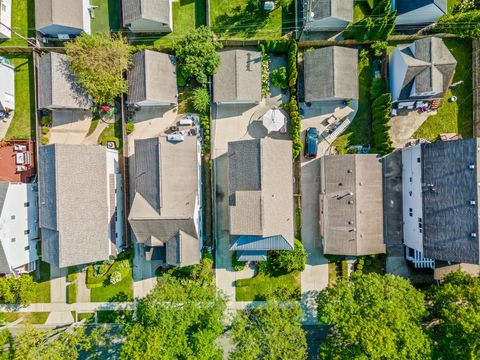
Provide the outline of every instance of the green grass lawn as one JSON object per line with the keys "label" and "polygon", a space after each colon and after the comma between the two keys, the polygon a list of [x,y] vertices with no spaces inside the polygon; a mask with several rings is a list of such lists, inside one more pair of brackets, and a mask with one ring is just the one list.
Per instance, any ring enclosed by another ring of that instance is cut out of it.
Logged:
{"label": "green grass lawn", "polygon": [[[92,281],[100,281],[104,284],[100,287],[92,287],[90,293],[92,302],[112,301],[116,302],[131,301],[133,300],[133,283],[132,264],[131,260],[122,260],[122,263],[126,263],[130,266],[127,268],[120,269],[120,261],[116,261],[109,269],[106,274],[97,280],[92,276],[93,272],[87,272],[87,280],[92,278]],[[120,271],[122,274],[122,280],[115,284],[110,284],[109,280],[111,276],[109,275],[115,271]]]}
{"label": "green grass lawn", "polygon": [[6,135],[12,139],[28,139],[35,138],[35,109],[33,65],[33,60],[32,56],[23,56],[8,56],[9,59],[15,68],[15,105],[14,116]]}
{"label": "green grass lawn", "polygon": [[366,0],[355,0],[354,3],[354,12],[353,19],[354,17],[353,23],[357,22],[361,20],[370,14],[370,10]]}
{"label": "green grass lawn", "polygon": [[247,9],[248,0],[211,0],[211,23],[213,31],[223,39],[279,39],[282,35],[282,9],[278,8],[270,12],[266,12],[262,9],[252,10]]}
{"label": "green grass lawn", "polygon": [[87,320],[84,322],[88,323],[90,323],[94,322],[95,317],[95,313],[77,313],[77,321],[80,321],[84,319]]}
{"label": "green grass lawn", "polygon": [[0,322],[13,322],[23,316],[23,323],[34,324],[44,324],[48,318],[49,312],[28,312],[24,313],[16,312],[5,312],[0,314]]}
{"label": "green grass lawn", "polygon": [[40,278],[34,280],[37,284],[37,291],[35,299],[31,302],[36,303],[50,303],[50,266],[48,263],[40,261]]}
{"label": "green grass lawn", "polygon": [[140,36],[130,41],[133,45],[139,45],[154,46],[160,50],[163,48],[172,48],[173,44],[185,35],[195,28],[206,24],[206,15],[205,0],[181,0],[172,2],[173,32],[164,34],[149,34],[144,36]]}
{"label": "green grass lawn", "polygon": [[121,2],[117,0],[90,0],[90,4],[98,7],[94,9],[95,18],[91,19],[91,31],[93,35],[93,33],[113,31],[114,32],[121,30],[121,21],[120,17],[121,11]]}
{"label": "green grass lawn", "polygon": [[[12,17],[11,28],[22,36],[27,37],[35,37],[35,0],[12,0]],[[26,46],[27,42],[23,40],[16,34],[12,33],[11,35],[11,39],[2,42],[0,46]]]}
{"label": "green grass lawn", "polygon": [[354,145],[366,145],[371,144],[371,119],[372,117],[371,112],[370,89],[372,74],[372,68],[371,61],[369,58],[368,61],[359,61],[359,108],[352,122],[343,134],[335,140],[333,144],[340,154],[345,154],[349,146]]}
{"label": "green grass lawn", "polygon": [[[451,132],[461,134],[463,138],[469,138],[473,136],[473,108],[472,85],[472,47],[471,40],[465,39],[444,39],[445,43],[457,61],[453,82],[463,80],[464,84],[458,85],[454,90],[448,90],[442,106],[438,110],[437,115],[430,116],[420,128],[413,135],[414,138],[424,138],[429,140],[433,140],[437,139],[440,133],[447,133]],[[453,95],[458,96],[458,101],[454,103],[447,100]]]}
{"label": "green grass lawn", "polygon": [[[237,280],[235,283],[236,289],[236,301],[264,301],[273,293],[277,290],[284,288],[286,288],[290,291],[295,291],[300,295],[300,272],[295,271],[290,273],[272,276],[264,272],[259,272],[254,278]],[[300,299],[291,299],[295,301]]]}

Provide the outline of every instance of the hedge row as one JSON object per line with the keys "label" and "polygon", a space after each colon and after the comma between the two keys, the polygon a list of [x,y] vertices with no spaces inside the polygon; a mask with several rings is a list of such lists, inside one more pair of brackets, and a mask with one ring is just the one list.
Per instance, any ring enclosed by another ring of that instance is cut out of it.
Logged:
{"label": "hedge row", "polygon": [[203,135],[202,154],[206,154],[210,152],[211,143],[210,145],[210,119],[208,115],[202,115],[201,114],[199,123],[202,130]]}
{"label": "hedge row", "polygon": [[67,303],[70,304],[76,303],[77,299],[77,286],[75,283],[71,283],[67,285]]}
{"label": "hedge row", "polygon": [[390,93],[386,93],[381,95],[374,100],[372,104],[372,118],[373,116],[372,126],[374,142],[374,146],[372,150],[382,155],[385,155],[393,151],[393,148],[389,133],[390,126],[388,124],[390,120],[390,116],[392,111],[392,98]]}

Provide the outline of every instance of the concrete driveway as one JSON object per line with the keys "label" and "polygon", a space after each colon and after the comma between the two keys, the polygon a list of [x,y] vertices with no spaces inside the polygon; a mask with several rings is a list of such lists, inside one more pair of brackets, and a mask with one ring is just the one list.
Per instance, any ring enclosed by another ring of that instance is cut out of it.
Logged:
{"label": "concrete driveway", "polygon": [[302,208],[302,242],[308,254],[306,268],[301,274],[302,306],[305,316],[305,323],[317,324],[316,303],[315,299],[318,293],[328,286],[328,261],[323,255],[321,243],[319,219],[319,196],[320,190],[319,159],[314,160],[302,163],[301,172]]}
{"label": "concrete driveway", "polygon": [[395,148],[401,148],[405,146],[409,139],[411,139],[416,130],[426,121],[428,117],[436,115],[437,111],[431,111],[423,113],[420,113],[416,111],[409,111],[403,110],[403,112],[399,115],[391,118],[389,122],[390,127],[390,136],[392,141]]}
{"label": "concrete driveway", "polygon": [[52,126],[50,132],[50,143],[67,144],[81,144],[84,140],[90,127],[92,116],[91,112],[87,111],[56,110],[52,112]]}

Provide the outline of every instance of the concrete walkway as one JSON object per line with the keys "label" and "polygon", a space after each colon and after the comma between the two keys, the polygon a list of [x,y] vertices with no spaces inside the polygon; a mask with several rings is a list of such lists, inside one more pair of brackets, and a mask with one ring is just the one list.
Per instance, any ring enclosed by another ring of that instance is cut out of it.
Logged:
{"label": "concrete walkway", "polygon": [[2,140],[6,135],[9,127],[12,121],[14,114],[14,112],[13,111],[7,119],[0,120],[0,140]]}
{"label": "concrete walkway", "polygon": [[73,323],[75,321],[74,319],[71,311],[55,311],[50,313],[45,323],[45,325],[64,325]]}
{"label": "concrete walkway", "polygon": [[108,124],[100,120],[96,128],[92,134],[91,134],[83,140],[82,144],[87,145],[97,145],[99,136],[102,132],[104,129],[108,127]]}
{"label": "concrete walkway", "polygon": [[51,277],[50,283],[51,303],[66,303],[66,283],[67,269],[63,268],[61,269],[51,264],[50,271],[50,279]]}
{"label": "concrete walkway", "polygon": [[[23,308],[14,309],[15,312],[68,312],[72,311],[83,312],[108,311],[119,310],[135,310],[135,302],[90,302],[88,303],[76,303],[72,304],[50,303],[35,303]],[[12,311],[12,308],[7,305],[0,305],[0,311],[4,312]]]}
{"label": "concrete walkway", "polygon": [[76,282],[77,286],[77,301],[81,303],[90,301],[90,290],[86,285],[86,272],[79,272],[78,275]]}

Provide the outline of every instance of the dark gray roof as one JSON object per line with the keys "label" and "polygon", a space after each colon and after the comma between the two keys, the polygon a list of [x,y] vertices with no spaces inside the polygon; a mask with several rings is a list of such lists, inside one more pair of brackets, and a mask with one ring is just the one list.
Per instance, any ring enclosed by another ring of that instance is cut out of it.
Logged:
{"label": "dark gray roof", "polygon": [[91,103],[87,95],[83,90],[76,82],[74,75],[70,72],[68,59],[66,55],[54,52],[49,52],[41,57],[39,61],[39,87],[39,109],[50,108],[83,109],[90,109]]}
{"label": "dark gray roof", "polygon": [[240,236],[232,246],[231,250],[266,250],[280,247],[293,249],[293,228],[294,224],[293,207],[293,181],[291,150],[291,142],[287,141],[268,139],[255,139],[232,142],[228,143],[229,173],[228,171],[229,186],[228,190],[229,204],[230,234]]}
{"label": "dark gray roof", "polygon": [[[480,264],[479,229],[479,209],[478,186],[480,179],[479,158],[480,154],[478,138],[453,141],[421,144],[422,156],[423,226],[423,237],[424,253],[426,257],[438,260],[476,264]],[[471,205],[470,201],[475,201],[475,205]],[[469,165],[475,166],[472,170]]]}
{"label": "dark gray roof", "polygon": [[[432,37],[416,40],[412,45],[400,45],[396,48],[400,52],[402,60],[407,64],[407,69],[401,85],[399,100],[438,98],[443,98],[452,80],[457,62],[446,46],[440,38]],[[434,94],[422,96],[423,95],[412,96],[411,93],[428,93],[430,92]],[[393,71],[401,71],[398,69],[393,69]]]}
{"label": "dark gray roof", "polygon": [[42,255],[44,260],[59,267],[65,267],[107,260],[110,254],[108,201],[107,186],[107,169],[106,148],[98,146],[52,144],[40,147],[39,158],[39,197],[40,227],[42,239]]}
{"label": "dark gray roof", "polygon": [[395,6],[396,11],[397,9],[397,15],[401,15],[432,4],[438,7],[442,12],[447,13],[447,0],[394,0]]}
{"label": "dark gray roof", "polygon": [[[165,24],[170,24],[170,5],[169,0],[122,0],[123,13],[123,24],[126,26],[137,20],[144,19]],[[195,19],[191,19],[193,22]]]}
{"label": "dark gray roof", "polygon": [[385,245],[383,235],[383,205],[382,166],[376,154],[355,155],[342,155],[324,156],[319,163],[321,188],[320,197],[320,225],[324,253],[337,255],[358,256],[385,253]]}
{"label": "dark gray roof", "polygon": [[307,50],[304,54],[304,67],[305,79],[304,83],[305,91],[305,101],[315,101],[335,98],[340,99],[358,99],[358,50],[354,49],[336,46],[332,46],[313,50]]}
{"label": "dark gray roof", "polygon": [[237,260],[240,261],[266,261],[267,259],[267,252],[265,251],[238,251],[237,254]]}
{"label": "dark gray roof", "polygon": [[[0,273],[8,273],[11,271],[9,263],[6,255],[2,245],[2,242],[0,240]],[[8,182],[0,182],[0,215],[1,215],[8,190],[9,184]]]}
{"label": "dark gray roof", "polygon": [[213,78],[214,90],[214,97],[213,101],[216,103],[234,102],[257,103],[261,101],[261,66],[261,53],[253,48],[244,48],[238,49],[226,48],[219,51],[220,63],[218,69]]}
{"label": "dark gray roof", "polygon": [[135,185],[135,194],[129,217],[129,221],[138,242],[151,247],[166,247],[166,261],[171,265],[185,266],[198,263],[200,259],[199,229],[195,226],[196,206],[198,199],[198,142],[196,138],[187,136],[183,142],[175,143],[168,142],[165,137],[135,140],[135,153],[134,157],[135,169],[132,180]]}
{"label": "dark gray roof", "polygon": [[82,30],[84,26],[84,14],[83,1],[75,0],[35,0],[35,25],[37,30],[41,31],[45,28],[52,25],[58,25],[74,29]]}
{"label": "dark gray roof", "polygon": [[135,54],[133,58],[133,64],[128,73],[128,100],[130,103],[147,102],[160,105],[176,105],[178,101],[175,56],[149,50],[144,50]]}
{"label": "dark gray roof", "polygon": [[313,14],[313,20],[320,20],[326,18],[332,17],[349,21],[353,21],[353,0],[305,0],[309,2],[308,3],[307,11]]}

